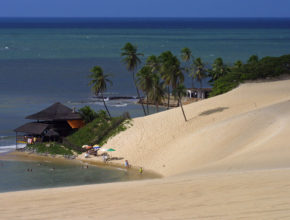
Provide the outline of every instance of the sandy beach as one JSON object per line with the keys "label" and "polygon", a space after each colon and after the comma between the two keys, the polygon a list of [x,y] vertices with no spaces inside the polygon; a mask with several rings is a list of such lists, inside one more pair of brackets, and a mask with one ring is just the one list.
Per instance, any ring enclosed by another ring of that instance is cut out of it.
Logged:
{"label": "sandy beach", "polygon": [[[256,82],[243,84],[229,93],[183,106],[189,122],[184,121],[180,107],[178,108],[148,116],[134,119],[130,128],[109,140],[105,147],[112,147],[116,149],[111,156],[122,157],[135,167],[143,166],[144,172],[152,171],[163,175],[162,179],[92,185],[5,193],[0,194],[0,219],[290,219],[290,144],[289,140],[290,128],[290,79],[271,82]],[[113,163],[123,165],[124,159]]]}

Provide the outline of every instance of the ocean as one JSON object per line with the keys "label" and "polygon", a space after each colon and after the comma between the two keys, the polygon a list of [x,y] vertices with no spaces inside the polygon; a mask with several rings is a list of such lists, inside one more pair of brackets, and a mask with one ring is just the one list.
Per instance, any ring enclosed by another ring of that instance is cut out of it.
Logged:
{"label": "ocean", "polygon": [[[162,52],[169,50],[180,57],[180,50],[185,47],[191,48],[195,58],[200,57],[208,66],[218,57],[222,57],[225,63],[231,65],[237,60],[246,61],[250,55],[256,54],[260,57],[267,56],[278,56],[290,53],[290,18],[276,18],[235,19],[197,18],[41,18],[0,18],[0,154],[7,153],[15,148],[15,141],[13,129],[28,121],[24,117],[39,111],[51,105],[55,102],[60,102],[71,107],[80,108],[88,104],[95,110],[103,109],[103,103],[95,99],[88,84],[90,71],[94,65],[100,65],[106,73],[112,74],[113,86],[107,90],[106,96],[136,96],[136,94],[131,75],[126,69],[121,57],[121,49],[125,43],[130,42],[138,47],[138,51],[143,53],[142,62],[150,55],[158,55]],[[143,115],[141,106],[134,104],[134,100],[122,100],[108,101],[108,106],[113,115],[120,115],[127,110],[132,117],[138,117]],[[19,173],[19,178],[25,182],[29,174],[21,170],[15,170],[29,165],[18,162],[6,162],[8,169],[1,167],[1,176],[6,176],[15,171]],[[59,186],[56,184],[46,185],[38,182],[35,187],[42,187]],[[14,176],[12,174],[2,186],[7,185],[7,181],[12,184]],[[186,76],[186,85],[191,86],[191,80]],[[66,180],[61,178],[60,185],[65,185]],[[208,87],[207,79],[202,86]],[[150,112],[155,113],[155,108],[151,107]],[[84,181],[76,184],[85,184],[89,182]]]}

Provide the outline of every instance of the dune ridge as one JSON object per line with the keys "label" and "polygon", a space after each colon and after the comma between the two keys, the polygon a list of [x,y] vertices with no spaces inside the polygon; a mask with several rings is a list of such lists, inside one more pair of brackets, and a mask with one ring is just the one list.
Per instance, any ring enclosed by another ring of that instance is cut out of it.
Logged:
{"label": "dune ridge", "polygon": [[162,179],[71,187],[6,193],[0,194],[0,219],[236,219],[240,218],[249,219],[290,219],[290,109],[290,79],[281,81],[243,84],[229,93],[184,106],[189,122],[184,122],[181,110],[178,108],[145,117],[137,118],[132,121],[133,126],[109,140],[106,146],[116,148],[113,156],[125,157],[133,166],[143,166],[145,171],[150,169],[163,175]]}
{"label": "dune ridge", "polygon": [[[238,88],[229,93],[185,106],[185,111],[189,120],[185,123],[179,108],[174,109],[145,117],[134,119],[134,126],[110,140],[106,146],[113,146],[118,150],[114,154],[128,159],[132,164],[156,171],[165,176],[170,176],[218,163],[222,160],[224,161],[233,154],[237,154],[246,148],[254,150],[254,145],[260,145],[264,142],[264,146],[270,140],[281,134],[282,131],[288,129],[287,122],[289,121],[290,99],[289,79],[284,81],[262,83],[250,83],[242,85]],[[229,166],[233,168],[234,161],[229,161]],[[256,168],[249,165],[246,169],[252,169]],[[259,148],[262,152],[264,148]],[[283,124],[284,128],[280,128]]]}

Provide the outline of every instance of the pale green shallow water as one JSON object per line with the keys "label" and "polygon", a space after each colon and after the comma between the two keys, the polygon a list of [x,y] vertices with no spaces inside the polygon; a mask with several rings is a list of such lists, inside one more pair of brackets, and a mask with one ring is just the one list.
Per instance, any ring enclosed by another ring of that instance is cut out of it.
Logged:
{"label": "pale green shallow water", "polygon": [[[124,181],[141,180],[151,178],[157,178],[158,176],[145,171],[141,176],[136,169],[114,168],[100,166],[88,165],[88,168],[83,168],[87,165],[82,164],[77,161],[68,161],[58,162],[44,159],[40,161],[28,161],[6,160],[1,160],[1,154],[0,157],[0,193],[3,192],[35,189],[70,186],[114,182]],[[32,172],[27,170],[32,168]]]}

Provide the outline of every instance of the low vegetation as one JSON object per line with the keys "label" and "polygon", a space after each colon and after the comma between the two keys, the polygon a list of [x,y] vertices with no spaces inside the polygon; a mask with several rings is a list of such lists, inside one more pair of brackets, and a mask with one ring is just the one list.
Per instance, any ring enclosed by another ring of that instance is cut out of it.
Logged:
{"label": "low vegetation", "polygon": [[33,151],[37,153],[45,154],[56,155],[72,156],[73,154],[72,150],[68,149],[62,145],[58,143],[52,142],[48,142],[50,143],[38,143],[27,145],[27,150],[29,150]]}
{"label": "low vegetation", "polygon": [[127,125],[129,122],[129,115],[125,114],[119,117],[108,118],[109,115],[103,114],[104,110],[101,115],[98,113],[99,116],[92,121],[81,128],[76,132],[63,140],[65,146],[69,148],[74,150],[79,153],[85,151],[82,148],[83,145],[92,145],[96,144],[101,145],[105,144],[109,138],[126,129]]}
{"label": "low vegetation", "polygon": [[85,106],[80,109],[79,108],[79,112],[82,117],[82,118],[86,124],[89,123],[98,118],[101,119],[109,120],[109,118],[105,111],[103,110],[99,110],[101,111],[96,112],[88,106]]}
{"label": "low vegetation", "polygon": [[[215,96],[227,92],[236,87],[241,83],[245,81],[252,80],[266,79],[270,79],[278,77],[282,75],[290,75],[290,55],[286,55],[278,57],[265,57],[259,60],[257,56],[253,54],[249,59],[247,63],[243,64],[238,60],[233,67],[227,67],[223,74],[213,80],[213,91],[211,92],[211,96]],[[213,79],[213,73],[212,76]]]}
{"label": "low vegetation", "polygon": [[110,137],[114,136],[120,132],[125,130],[130,124],[130,118],[128,113],[124,113],[122,116],[110,118],[106,112],[102,110],[96,113],[90,107],[86,106],[80,110],[83,117],[85,121],[91,121],[71,135],[63,139],[63,143],[51,142],[38,143],[27,145],[26,150],[41,154],[60,155],[67,156],[71,156],[75,153],[81,153],[86,150],[81,147],[84,145],[93,145],[97,144],[101,146],[107,142]]}

